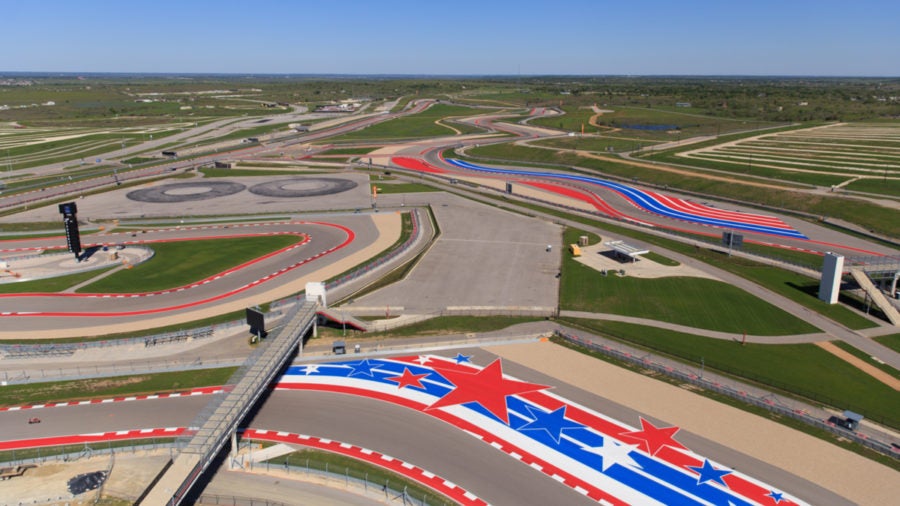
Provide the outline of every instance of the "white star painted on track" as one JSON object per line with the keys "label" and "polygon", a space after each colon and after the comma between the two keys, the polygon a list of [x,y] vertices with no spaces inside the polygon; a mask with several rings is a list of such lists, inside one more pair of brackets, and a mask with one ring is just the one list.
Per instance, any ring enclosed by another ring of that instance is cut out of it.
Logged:
{"label": "white star painted on track", "polygon": [[420,365],[424,365],[429,363],[432,361],[432,357],[431,357],[427,355],[419,355],[417,359],[416,360]]}
{"label": "white star painted on track", "polygon": [[602,456],[602,471],[606,471],[610,467],[615,464],[626,466],[641,467],[628,454],[636,449],[638,445],[619,444],[610,438],[605,437],[603,441],[603,446],[593,447],[581,447],[585,451]]}
{"label": "white star painted on track", "polygon": [[315,373],[317,373],[320,366],[321,365],[305,365],[301,367],[303,367],[304,373],[305,375],[309,375]]}

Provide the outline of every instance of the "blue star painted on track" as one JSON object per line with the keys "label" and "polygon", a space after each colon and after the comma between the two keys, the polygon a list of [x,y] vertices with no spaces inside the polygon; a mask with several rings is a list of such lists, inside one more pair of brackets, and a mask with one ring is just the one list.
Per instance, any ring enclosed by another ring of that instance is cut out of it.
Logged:
{"label": "blue star painted on track", "polygon": [[699,485],[709,481],[714,481],[726,486],[727,486],[722,477],[733,472],[732,471],[726,470],[716,470],[708,459],[704,459],[703,466],[686,466],[689,468],[699,473],[697,484]]}
{"label": "blue star painted on track", "polygon": [[457,364],[466,363],[471,363],[471,361],[472,355],[463,355],[462,353],[458,353],[456,357],[455,356],[455,360]]}
{"label": "blue star painted on track", "polygon": [[377,363],[371,362],[367,359],[357,363],[348,363],[347,365],[353,369],[348,376],[349,377],[360,375],[365,375],[374,378],[374,374],[371,370],[381,365]]}
{"label": "blue star painted on track", "polygon": [[775,492],[774,490],[767,494],[767,498],[768,497],[772,498],[775,502],[776,504],[781,502],[783,499],[783,493],[779,492]]}
{"label": "blue star painted on track", "polygon": [[538,408],[534,408],[526,405],[526,408],[534,419],[517,428],[518,431],[529,430],[542,430],[547,432],[554,440],[557,444],[560,442],[561,434],[564,429],[581,428],[585,428],[582,424],[565,419],[565,405],[552,412],[546,413]]}

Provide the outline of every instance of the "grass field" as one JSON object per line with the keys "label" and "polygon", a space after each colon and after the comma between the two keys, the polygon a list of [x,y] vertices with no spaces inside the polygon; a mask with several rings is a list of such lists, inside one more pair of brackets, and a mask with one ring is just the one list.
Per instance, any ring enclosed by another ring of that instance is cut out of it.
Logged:
{"label": "grass field", "polygon": [[849,409],[859,412],[876,421],[892,427],[900,427],[900,393],[826,351],[812,344],[788,344],[782,345],[742,344],[734,341],[719,340],[626,323],[576,319],[564,319],[586,329],[679,358],[700,368],[701,360],[706,369],[713,369],[829,405],[839,409]]}
{"label": "grass field", "polygon": [[154,291],[183,286],[209,277],[273,251],[298,242],[302,238],[292,235],[245,238],[229,238],[213,240],[170,242],[152,244],[155,254],[153,258],[128,270],[121,271],[90,284],[78,290],[79,293],[129,293]]}
{"label": "grass field", "polygon": [[[483,113],[485,111],[479,109],[441,104],[436,104],[420,113],[402,117],[376,124],[361,130],[329,139],[333,142],[341,142],[355,140],[388,139],[417,138],[456,135],[455,131],[448,127],[435,123],[436,121],[458,116],[469,116]],[[454,123],[452,127],[467,134],[475,129]]]}
{"label": "grass field", "polygon": [[[853,329],[871,328],[878,325],[860,314],[849,309],[844,304],[860,309],[860,304],[845,294],[841,294],[840,299],[841,304],[831,305],[818,300],[816,296],[818,285],[817,281],[804,275],[752,260],[736,256],[729,256],[717,249],[697,248],[672,240],[610,224],[605,223],[532,204],[522,203],[518,205],[614,232],[619,235],[631,237],[681,253],[753,281],[814,311]],[[821,257],[800,252],[793,252],[761,246],[754,246],[769,258],[781,258],[798,264],[821,265]],[[817,261],[812,263],[810,256],[814,257]]]}
{"label": "grass field", "polygon": [[[309,449],[305,449],[265,461],[264,465],[268,465],[274,468],[278,468],[285,465],[317,470],[323,470],[364,481],[376,490],[384,486],[394,490],[405,490],[409,495],[409,502],[413,504],[423,504],[439,506],[456,504],[417,482],[408,479],[377,466],[368,464],[359,460],[324,451]],[[272,443],[263,443],[264,447]]]}
{"label": "grass field", "polygon": [[[890,237],[900,237],[900,210],[884,207],[874,203],[832,195],[809,194],[791,191],[792,183],[785,181],[785,190],[742,184],[742,178],[749,182],[755,181],[744,174],[734,174],[732,182],[709,179],[694,175],[623,163],[611,156],[600,159],[577,156],[573,153],[505,144],[480,146],[466,151],[473,163],[492,163],[480,158],[499,159],[510,162],[522,161],[541,164],[556,164],[564,167],[579,167],[621,178],[667,187],[676,191],[681,189],[714,197],[719,196],[744,202],[798,211],[821,217],[836,218],[860,225],[866,229]],[[448,151],[445,156],[456,156]],[[810,177],[819,178],[823,176],[814,175]]]}
{"label": "grass field", "polygon": [[873,339],[883,345],[888,347],[899,353],[900,353],[900,334],[892,334],[892,335],[877,337]]}
{"label": "grass field", "polygon": [[268,169],[246,169],[204,168],[198,169],[205,177],[212,178],[245,177],[259,176],[298,175],[306,175],[310,173],[287,169],[286,170]]}
{"label": "grass field", "polygon": [[[599,272],[564,255],[560,288],[560,309],[618,314],[652,319],[712,330],[759,335],[782,335],[816,333],[818,329],[770,304],[726,283],[704,278],[668,277],[649,279],[632,278],[627,276],[621,277],[614,275],[604,276]],[[583,231],[568,228],[564,235],[564,244],[575,243]]]}
{"label": "grass field", "polygon": [[656,144],[656,141],[642,140],[638,140],[631,138],[618,137],[612,134],[596,134],[582,136],[578,135],[571,137],[548,139],[529,142],[530,146],[555,148],[567,150],[574,150],[591,151],[599,153],[604,153],[630,151],[651,145]]}
{"label": "grass field", "polygon": [[0,293],[57,293],[89,280],[110,270],[116,267],[109,267],[109,268],[78,273],[50,278],[27,281],[0,284]]}
{"label": "grass field", "polygon": [[855,189],[900,197],[900,125],[881,123],[830,124],[824,127],[771,134],[727,144],[722,144],[680,151],[676,156],[681,162],[733,172],[753,172],[760,175],[810,183],[828,187],[857,178],[864,178],[855,183]]}
{"label": "grass field", "polygon": [[429,185],[418,183],[397,183],[393,184],[377,184],[379,194],[417,193],[422,192],[429,192],[440,191],[440,190]]}
{"label": "grass field", "polygon": [[237,367],[159,373],[144,375],[37,383],[18,385],[14,388],[0,388],[0,406],[12,406],[33,403],[43,403],[129,395],[154,394],[207,386],[215,386],[224,385]]}
{"label": "grass field", "polygon": [[[706,116],[688,108],[651,108],[627,106],[598,107],[607,111],[597,115],[591,107],[562,106],[566,115],[537,118],[530,121],[532,125],[549,127],[574,132],[581,132],[583,125],[585,133],[599,133],[618,136],[651,143],[656,142],[663,142],[701,135],[715,135],[775,126],[775,123]],[[668,126],[675,127],[659,130],[647,130],[639,128],[643,126]],[[590,125],[590,118],[596,115],[597,126]]]}

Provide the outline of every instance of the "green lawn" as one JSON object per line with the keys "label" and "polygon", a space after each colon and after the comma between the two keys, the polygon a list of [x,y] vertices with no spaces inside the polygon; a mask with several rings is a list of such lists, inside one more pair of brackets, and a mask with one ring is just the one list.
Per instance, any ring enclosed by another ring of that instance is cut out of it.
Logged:
{"label": "green lawn", "polygon": [[[435,121],[455,116],[469,116],[485,112],[479,109],[441,104],[436,104],[420,113],[401,117],[373,125],[361,130],[332,138],[331,142],[338,142],[352,140],[415,138],[454,135],[454,131],[447,127],[435,124]],[[454,124],[453,127],[466,133],[467,127]]]}
{"label": "green lawn", "polygon": [[11,406],[27,404],[66,401],[129,395],[153,394],[206,386],[215,386],[224,385],[237,368],[224,368],[158,373],[143,375],[25,384],[0,389],[0,406]]}
{"label": "green lawn", "polygon": [[887,347],[892,349],[900,354],[900,334],[893,334],[891,335],[883,336],[874,338],[874,340],[883,345]]}
{"label": "green lawn", "polygon": [[[704,278],[674,277],[643,279],[628,277],[628,265],[623,263],[622,268],[627,274],[623,277],[613,274],[605,275],[576,261],[568,255],[564,255],[560,291],[560,309],[568,310],[611,313],[652,319],[712,330],[759,335],[787,335],[819,332],[817,328],[762,300],[726,283]],[[575,229],[567,229],[564,244],[574,243],[583,232]]]}
{"label": "green lawn", "polygon": [[123,270],[80,289],[78,293],[129,293],[155,291],[182,286],[201,280],[301,240],[298,236],[284,235],[247,238],[233,238],[199,241],[184,241],[152,244],[155,254],[153,258],[128,270]]}
{"label": "green lawn", "polygon": [[309,173],[293,170],[263,169],[236,169],[214,168],[202,168],[199,170],[205,177],[212,178],[223,178],[234,177],[255,176],[288,175],[305,175]]}
{"label": "green lawn", "polygon": [[[261,464],[255,464],[257,468],[268,464],[273,468],[279,468],[286,465],[308,469],[324,470],[368,482],[370,487],[377,490],[386,485],[393,490],[405,490],[409,496],[412,504],[425,504],[439,506],[457,504],[430,489],[416,482],[378,466],[338,454],[316,449],[304,449],[268,460]],[[264,442],[263,448],[273,443]]]}
{"label": "green lawn", "polygon": [[572,150],[580,150],[600,152],[615,152],[630,151],[636,149],[640,143],[644,147],[653,144],[657,142],[644,139],[638,140],[631,138],[625,138],[612,135],[602,135],[579,136],[549,139],[531,142],[530,145],[535,146],[544,146],[554,148]]}
{"label": "green lawn", "polygon": [[[468,149],[469,161],[485,163],[480,157],[543,164],[552,164],[590,169],[620,178],[637,179],[641,182],[690,191],[712,196],[716,195],[730,199],[804,212],[816,216],[842,219],[890,237],[900,236],[900,211],[892,210],[873,203],[831,195],[814,195],[782,189],[765,188],[733,182],[711,180],[691,175],[620,163],[612,156],[599,159],[581,157],[572,153],[507,144],[497,144]],[[797,186],[785,179],[785,172],[780,171],[775,175],[781,178],[780,184],[787,188]],[[685,159],[671,157],[672,162],[683,164],[694,162]],[[818,183],[824,182],[822,175],[812,174]],[[733,177],[738,180],[747,176],[737,171]],[[792,178],[799,180],[806,176],[791,174]],[[760,175],[755,170],[749,175]],[[448,152],[451,157],[456,155]]]}
{"label": "green lawn", "polygon": [[900,379],[900,371],[885,363],[876,360],[866,352],[862,351],[843,341],[833,341],[834,345],[851,354],[872,366],[881,370],[897,379]]}
{"label": "green lawn", "polygon": [[713,339],[626,323],[577,319],[564,319],[588,330],[655,350],[684,360],[700,367],[701,359],[706,369],[714,369],[802,396],[841,409],[850,409],[892,427],[900,427],[900,392],[896,391],[828,352],[812,344],[789,344],[783,345],[741,344],[737,341]]}
{"label": "green lawn", "polygon": [[581,132],[583,125],[585,133],[597,133],[607,128],[600,129],[589,124],[590,118],[596,114],[590,107],[568,106],[562,108],[565,113],[564,115],[538,117],[531,120],[529,124],[536,126],[541,126],[576,132]]}
{"label": "green lawn", "polygon": [[378,194],[413,193],[442,191],[426,184],[414,183],[398,183],[396,184],[378,184]]}
{"label": "green lawn", "polygon": [[885,178],[883,179],[873,178],[854,181],[843,187],[847,190],[874,193],[896,197],[900,197],[900,179],[893,177],[890,179]]}
{"label": "green lawn", "polygon": [[57,277],[12,283],[8,283],[0,284],[0,293],[57,293],[79,284],[95,277],[113,268],[113,266],[106,269],[100,269]]}

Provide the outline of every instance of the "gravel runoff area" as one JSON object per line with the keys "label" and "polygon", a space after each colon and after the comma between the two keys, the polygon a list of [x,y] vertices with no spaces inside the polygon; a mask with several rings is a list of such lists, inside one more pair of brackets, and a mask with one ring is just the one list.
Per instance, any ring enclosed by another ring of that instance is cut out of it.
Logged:
{"label": "gravel runoff area", "polygon": [[777,467],[859,504],[879,505],[896,504],[900,493],[900,473],[840,447],[771,421],[674,386],[610,364],[566,348],[545,342],[497,346],[489,350],[505,359],[554,377],[569,384],[628,407]]}

